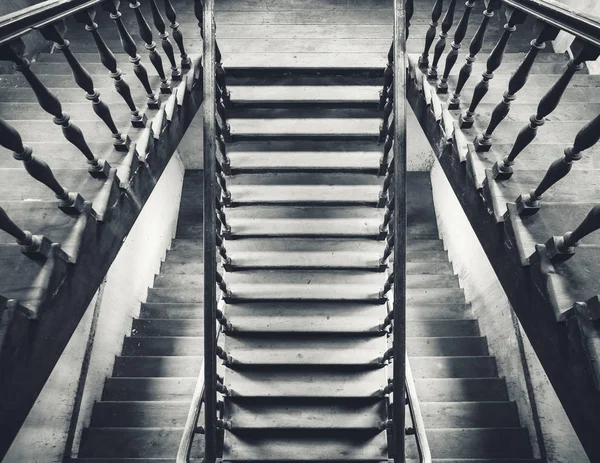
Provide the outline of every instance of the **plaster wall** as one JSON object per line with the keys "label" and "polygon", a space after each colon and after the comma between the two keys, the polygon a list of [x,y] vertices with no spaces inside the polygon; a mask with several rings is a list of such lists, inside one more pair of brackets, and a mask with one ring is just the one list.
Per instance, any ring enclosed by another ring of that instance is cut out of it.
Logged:
{"label": "plaster wall", "polygon": [[[185,168],[177,151],[173,156],[122,246],[116,258],[107,273],[103,284],[91,303],[25,422],[2,463],[62,463],[69,434],[74,442],[73,449],[77,449],[82,428],[89,424],[93,402],[100,399],[105,379],[111,373],[116,355],[120,354],[125,335],[130,333],[133,318],[139,314],[140,303],[146,300],[148,286],[152,287],[154,278],[175,235]],[[76,428],[71,422],[74,410],[80,410]],[[95,332],[90,341],[90,331]]]}
{"label": "plaster wall", "polygon": [[[431,171],[433,196],[440,235],[461,285],[478,321],[482,334],[487,337],[490,353],[496,358],[499,375],[506,379],[510,399],[516,402],[522,425],[528,428],[536,457],[540,458],[540,448],[546,452],[547,463],[585,463],[589,461],[565,413],[502,288],[441,167],[436,161]],[[537,412],[539,426],[537,431],[532,405]],[[538,443],[538,435],[543,436]]]}

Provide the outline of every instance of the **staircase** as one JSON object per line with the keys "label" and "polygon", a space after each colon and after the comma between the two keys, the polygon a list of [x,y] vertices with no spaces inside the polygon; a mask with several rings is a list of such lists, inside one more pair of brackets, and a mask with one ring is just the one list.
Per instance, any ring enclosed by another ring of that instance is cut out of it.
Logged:
{"label": "staircase", "polygon": [[[78,456],[73,462],[135,461],[172,462],[177,453],[203,359],[202,252],[202,208],[197,205],[202,196],[202,171],[188,171],[185,176],[176,236],[152,288],[148,290],[147,301],[142,305],[139,318],[134,320],[130,336],[125,338],[121,355],[116,358],[112,376],[107,378],[101,400],[95,404],[89,426],[83,430]],[[201,458],[204,451],[201,439],[195,439],[191,454],[192,459]]]}

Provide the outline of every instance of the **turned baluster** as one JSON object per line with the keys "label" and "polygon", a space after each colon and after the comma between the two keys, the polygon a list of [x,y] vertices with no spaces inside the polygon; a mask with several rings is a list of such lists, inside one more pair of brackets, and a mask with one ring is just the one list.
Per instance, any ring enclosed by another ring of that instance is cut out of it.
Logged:
{"label": "turned baluster", "polygon": [[221,164],[217,158],[216,167],[216,172],[217,178],[221,188],[223,195],[223,200],[224,204],[229,204],[231,197],[231,193],[227,187],[227,182]]}
{"label": "turned baluster", "polygon": [[126,81],[122,78],[122,71],[118,68],[116,59],[113,53],[107,45],[98,30],[98,24],[94,22],[95,16],[95,11],[91,9],[74,15],[77,20],[85,25],[85,29],[91,33],[97,48],[101,63],[109,72],[109,76],[113,79],[116,92],[123,98],[129,109],[131,114],[130,118],[132,126],[142,128],[146,126],[146,116],[139,111],[132,97],[130,88]]}
{"label": "turned baluster", "polygon": [[433,7],[431,15],[431,20],[429,24],[429,27],[426,33],[425,41],[424,50],[418,61],[418,66],[422,69],[427,69],[429,66],[429,51],[435,37],[438,21],[441,16],[443,7],[443,0],[436,0]]}
{"label": "turned baluster", "polygon": [[531,42],[530,50],[515,72],[509,80],[507,91],[503,95],[503,99],[494,109],[491,115],[490,121],[485,131],[477,136],[474,142],[476,150],[480,152],[489,150],[492,144],[491,140],[493,132],[509,113],[511,104],[516,98],[517,92],[522,89],[527,81],[530,72],[539,51],[545,48],[545,42],[555,39],[560,29],[545,24],[539,36]]}
{"label": "turned baluster", "polygon": [[387,62],[386,67],[384,71],[384,81],[382,91],[381,89],[379,93],[380,97],[379,104],[379,110],[383,110],[389,95],[390,95],[394,92],[391,92],[391,88],[393,81],[393,65],[394,47],[392,41],[387,57]]}
{"label": "turned baluster", "polygon": [[4,209],[0,206],[0,229],[7,233],[17,240],[17,244],[21,245],[21,252],[29,257],[34,258],[48,257],[51,249],[51,242],[42,235],[34,235],[30,232],[21,228],[12,221]]}
{"label": "turned baluster", "polygon": [[406,39],[408,39],[411,22],[410,22],[414,13],[414,7],[413,0],[406,0],[405,3],[406,26]]}
{"label": "turned baluster", "polygon": [[393,118],[388,129],[388,135],[384,144],[382,156],[380,160],[380,164],[378,174],[379,177],[388,171],[388,164],[389,154],[391,150],[393,143],[393,139],[394,139],[393,135],[395,131],[395,122]]}
{"label": "turned baluster", "polygon": [[231,172],[230,161],[227,155],[226,144],[220,128],[219,124],[215,124],[217,145],[222,156],[223,161],[222,166],[224,174],[230,174]]}
{"label": "turned baluster", "polygon": [[439,61],[446,45],[446,39],[453,23],[456,3],[456,0],[451,0],[443,19],[438,41],[437,42],[434,49],[434,57],[430,68],[427,74],[428,78],[437,80],[438,74],[437,70]]}
{"label": "turned baluster", "polygon": [[216,242],[219,253],[223,259],[224,265],[228,265],[231,264],[231,260],[228,255],[226,249],[224,245],[224,241],[219,234],[218,232],[216,235]]}
{"label": "turned baluster", "polygon": [[223,313],[220,309],[216,309],[216,318],[219,323],[223,326],[224,331],[230,331],[232,330],[232,326],[231,324]]}
{"label": "turned baluster", "polygon": [[386,316],[384,319],[383,323],[380,326],[380,330],[384,330],[386,327],[392,323],[394,315],[393,308]]}
{"label": "turned baluster", "polygon": [[33,91],[42,109],[54,117],[53,122],[61,127],[65,139],[74,145],[86,158],[89,165],[89,171],[91,175],[97,178],[107,178],[110,170],[110,166],[106,161],[98,159],[91,151],[80,128],[70,122],[70,115],[62,111],[62,106],[56,94],[49,90],[30,69],[30,61],[22,56],[25,50],[24,42],[20,39],[16,39],[8,44],[4,44],[0,49],[0,58],[12,61],[14,69],[22,73]]}
{"label": "turned baluster", "polygon": [[392,252],[394,245],[394,237],[393,233],[389,233],[386,239],[386,243],[383,254],[379,261],[379,265],[383,267],[387,265],[388,258],[389,258]]}
{"label": "turned baluster", "polygon": [[232,293],[230,293],[226,284],[222,276],[219,271],[216,271],[216,281],[219,288],[225,295],[229,295]]}
{"label": "turned baluster", "polygon": [[563,157],[559,158],[552,163],[548,169],[544,177],[538,186],[526,196],[521,195],[516,201],[517,209],[520,215],[533,215],[539,210],[542,197],[546,191],[569,173],[572,168],[573,162],[582,159],[582,152],[596,144],[600,139],[600,114],[581,129],[577,135],[572,146],[565,149]]}
{"label": "turned baluster", "polygon": [[[384,236],[387,234],[387,230],[394,212],[395,200],[393,196],[387,202],[384,216],[383,221],[379,228],[380,236]],[[389,235],[392,236],[391,232]]]}
{"label": "turned baluster", "polygon": [[378,139],[378,143],[382,143],[387,137],[389,132],[389,128],[390,124],[389,119],[393,109],[393,92],[391,92],[387,101],[384,107],[383,116],[383,120],[380,126],[380,130]]}
{"label": "turned baluster", "polygon": [[558,236],[552,237],[545,243],[546,251],[549,258],[553,261],[564,261],[572,257],[575,253],[575,248],[579,245],[581,240],[587,236],[600,228],[600,204],[593,207],[579,226],[575,230],[565,233],[562,237]]}
{"label": "turned baluster", "polygon": [[129,6],[134,12],[138,26],[139,33],[142,39],[148,52],[150,61],[156,70],[161,81],[160,88],[161,93],[170,94],[172,90],[167,79],[163,66],[162,59],[156,49],[156,44],[153,39],[152,31],[145,18],[141,10],[139,1],[135,0],[129,0]]}
{"label": "turned baluster", "polygon": [[[220,53],[217,55],[219,59],[215,65],[217,86],[219,87],[220,91],[220,96],[223,101],[224,105],[229,105],[231,102],[231,96],[229,91],[226,85],[226,74],[221,62],[220,57],[221,59]],[[218,50],[218,46],[216,49]]]}
{"label": "turned baluster", "polygon": [[224,229],[225,233],[227,233],[231,232],[231,228],[228,223],[226,217],[221,201],[216,196],[215,200],[216,204],[216,210],[218,218],[222,224]]}
{"label": "turned baluster", "polygon": [[22,162],[27,172],[35,179],[46,186],[54,193],[56,198],[60,201],[58,207],[66,213],[71,214],[78,214],[83,210],[84,204],[84,200],[78,193],[70,192],[59,183],[51,169],[46,162],[33,156],[32,148],[22,143],[21,135],[15,129],[0,117],[0,145],[13,152],[13,157]]}
{"label": "turned baluster", "polygon": [[137,51],[137,47],[132,37],[122,21],[122,15],[118,9],[120,2],[119,0],[110,0],[102,4],[102,8],[109,12],[110,17],[115,23],[123,49],[129,56],[129,60],[132,64],[134,73],[141,83],[147,95],[147,104],[150,109],[157,109],[160,107],[160,101],[157,95],[151,87],[147,71],[141,62],[141,58]]}
{"label": "turned baluster", "polygon": [[460,48],[466,34],[471,13],[475,4],[475,0],[469,0],[465,3],[466,7],[456,29],[450,51],[446,57],[445,65],[443,74],[437,86],[437,92],[444,94],[448,92],[448,79],[451,71],[457,60]]}
{"label": "turned baluster", "polygon": [[88,71],[84,68],[74,55],[70,48],[70,42],[66,40],[55,25],[51,25],[44,28],[40,31],[44,38],[50,41],[54,42],[55,47],[62,52],[72,72],[75,82],[80,88],[86,92],[86,99],[92,102],[92,108],[95,113],[106,125],[112,134],[113,144],[116,150],[126,152],[129,150],[130,140],[127,135],[124,136],[118,129],[115,123],[108,105],[100,99],[100,94],[94,87],[94,83],[92,78]]}
{"label": "turned baluster", "polygon": [[228,125],[227,120],[227,110],[224,103],[222,91],[217,84],[216,89],[216,110],[221,120],[220,134],[226,142],[231,142],[232,140],[229,123]]}
{"label": "turned baluster", "polygon": [[566,69],[558,80],[541,99],[535,114],[530,117],[529,124],[522,129],[517,136],[509,154],[501,161],[495,163],[492,170],[494,178],[498,180],[508,180],[512,175],[514,162],[518,155],[536,138],[538,127],[542,126],[545,122],[545,118],[556,109],[568,85],[577,71],[581,70],[585,61],[594,60],[600,55],[600,49],[590,46],[584,45],[579,54],[568,62]]}
{"label": "turned baluster", "polygon": [[378,207],[383,207],[387,202],[387,197],[389,188],[391,185],[395,163],[395,159],[393,158],[387,167],[387,171],[386,176],[383,183],[381,193],[380,191],[379,198]]}
{"label": "turned baluster", "polygon": [[173,38],[178,47],[180,52],[181,62],[181,69],[191,69],[191,60],[188,56],[185,50],[184,45],[184,41],[183,36],[179,28],[179,23],[177,22],[177,18],[175,10],[170,0],[164,0],[164,4],[165,14],[170,23],[170,27],[172,31]]}
{"label": "turned baluster", "polygon": [[164,51],[171,66],[171,79],[178,81],[182,79],[182,75],[176,63],[174,50],[168,34],[164,20],[155,0],[149,0],[154,25],[158,32],[158,35],[161,40],[161,44]]}
{"label": "turned baluster", "polygon": [[[225,364],[229,364],[233,360],[220,346],[216,346],[216,354]],[[217,281],[219,281],[219,273],[217,272],[218,278],[217,276]],[[221,277],[221,281],[223,281],[222,279]],[[225,292],[227,291],[222,291]]]}
{"label": "turned baluster", "polygon": [[458,109],[460,104],[460,96],[462,91],[472,72],[472,67],[474,62],[483,45],[488,25],[490,20],[494,15],[495,10],[499,9],[501,5],[501,0],[490,0],[483,13],[483,18],[478,28],[469,45],[469,54],[466,59],[465,64],[461,67],[458,78],[456,88],[448,102],[448,109]]}
{"label": "turned baluster", "polygon": [[391,272],[385,282],[382,290],[380,291],[379,295],[380,299],[384,299],[386,294],[387,294],[393,285],[394,279],[394,272]]}
{"label": "turned baluster", "polygon": [[486,70],[482,75],[482,79],[475,87],[473,94],[472,100],[467,111],[460,117],[460,124],[461,128],[469,128],[473,126],[475,112],[477,107],[489,90],[489,82],[493,79],[495,71],[500,67],[509,38],[516,29],[516,24],[522,24],[526,18],[526,14],[519,10],[511,10],[507,22],[504,26],[503,34],[488,57],[486,64]]}
{"label": "turned baluster", "polygon": [[394,350],[393,348],[389,348],[379,360],[379,363],[383,364],[390,360],[394,357]]}
{"label": "turned baluster", "polygon": [[204,8],[202,0],[194,0],[194,14],[198,21],[198,26],[200,30],[200,35],[203,39],[204,37],[204,32],[203,27],[204,23],[203,16],[203,8]]}

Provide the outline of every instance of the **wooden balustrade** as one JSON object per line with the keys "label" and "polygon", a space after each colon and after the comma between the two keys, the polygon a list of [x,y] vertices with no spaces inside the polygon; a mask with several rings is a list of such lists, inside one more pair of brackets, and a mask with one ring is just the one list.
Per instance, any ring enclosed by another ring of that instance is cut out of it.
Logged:
{"label": "wooden balustrade", "polygon": [[30,231],[24,230],[12,221],[4,209],[0,206],[0,229],[13,237],[21,247],[21,252],[31,258],[38,259],[47,258],[51,251],[51,243],[48,239],[41,235],[33,235]]}
{"label": "wooden balustrade", "polygon": [[115,23],[123,50],[130,56],[129,60],[132,64],[134,73],[143,86],[147,96],[146,102],[149,108],[157,110],[160,106],[160,99],[154,91],[150,83],[147,71],[141,62],[141,58],[137,51],[137,46],[131,35],[121,19],[121,13],[119,10],[120,0],[110,0],[103,3],[102,7],[109,13],[110,17]]}
{"label": "wooden balustrade", "polygon": [[450,51],[447,55],[446,58],[444,70],[442,77],[437,85],[437,92],[443,94],[447,93],[448,89],[448,79],[451,71],[457,60],[462,41],[465,38],[468,27],[470,16],[475,4],[475,0],[468,0],[465,5],[466,5],[465,9],[456,29]]}
{"label": "wooden balustrade", "polygon": [[388,163],[389,155],[392,149],[393,145],[394,139],[393,135],[395,130],[395,122],[396,121],[392,120],[388,129],[388,135],[384,144],[382,156],[380,160],[380,164],[378,174],[380,176],[385,174],[388,170]]}
{"label": "wooden balustrade", "polygon": [[454,15],[456,4],[456,0],[451,0],[447,10],[442,21],[441,29],[438,40],[434,48],[434,55],[432,63],[426,76],[431,79],[437,79],[438,75],[438,64],[446,45],[446,39],[454,21]]}
{"label": "wooden balustrade", "polygon": [[387,63],[384,72],[384,78],[383,87],[379,93],[380,97],[379,104],[379,110],[383,110],[385,106],[387,100],[390,93],[390,88],[392,84],[393,80],[393,58],[394,52],[392,43],[388,52],[387,57]]}
{"label": "wooden balustrade", "polygon": [[541,50],[545,48],[547,41],[555,40],[560,30],[550,25],[544,25],[538,37],[531,42],[530,49],[515,71],[510,77],[507,90],[503,95],[502,101],[496,105],[491,115],[490,121],[485,131],[477,136],[474,142],[476,151],[481,152],[489,151],[492,145],[491,139],[494,131],[502,121],[506,118],[510,111],[510,105],[516,98],[516,93],[523,88],[527,81],[531,70],[537,56]]}
{"label": "wooden balustrade", "polygon": [[22,74],[29,84],[34,93],[41,108],[48,113],[53,116],[53,122],[61,127],[65,139],[75,146],[86,158],[89,165],[89,171],[91,175],[97,178],[107,178],[110,170],[110,166],[106,161],[98,159],[92,152],[80,128],[71,122],[69,114],[63,112],[61,103],[57,96],[50,90],[40,80],[32,71],[30,67],[30,61],[23,56],[25,51],[25,46],[21,38],[17,38],[7,44],[0,46],[0,59],[12,61],[14,69],[18,71]]}
{"label": "wooden balustrade", "polygon": [[126,81],[122,77],[122,71],[118,68],[116,57],[107,45],[99,32],[98,24],[94,21],[96,12],[92,8],[74,15],[77,21],[84,24],[86,30],[90,32],[98,50],[100,60],[104,67],[109,71],[109,75],[113,80],[115,89],[125,102],[129,109],[131,114],[130,120],[133,127],[144,128],[147,122],[145,114],[140,113],[132,97],[130,88]]}
{"label": "wooden balustrade", "polygon": [[579,245],[581,240],[587,236],[600,228],[600,204],[596,204],[590,211],[582,222],[575,230],[567,232],[562,236],[551,237],[545,244],[547,256],[554,262],[564,261],[572,257],[575,253],[575,248]]}
{"label": "wooden balustrade", "polygon": [[383,141],[387,139],[389,132],[390,124],[389,119],[393,109],[393,94],[390,93],[387,101],[384,106],[383,113],[383,120],[380,126],[380,130],[378,138],[378,143],[382,143]]}
{"label": "wooden balustrade", "polygon": [[217,159],[216,165],[216,169],[217,177],[222,193],[222,200],[225,205],[229,204],[231,200],[231,193],[227,187],[227,182],[220,162]]}
{"label": "wooden balustrade", "polygon": [[217,197],[215,197],[215,201],[216,211],[217,216],[223,226],[224,232],[227,233],[231,232],[231,228],[228,223],[226,217],[223,206],[220,199]]}
{"label": "wooden balustrade", "polygon": [[483,18],[478,28],[469,45],[469,55],[467,56],[465,64],[461,67],[458,78],[456,87],[451,97],[448,102],[448,109],[458,109],[460,105],[460,99],[461,93],[472,72],[472,66],[475,61],[478,54],[483,46],[485,36],[490,19],[494,16],[494,12],[500,8],[501,4],[501,0],[490,0],[487,4],[486,8],[483,13]]}
{"label": "wooden balustrade", "polygon": [[489,82],[493,79],[495,71],[500,67],[509,38],[516,29],[516,25],[524,23],[527,14],[519,10],[510,10],[508,14],[508,21],[504,26],[504,30],[502,35],[490,54],[486,62],[486,70],[482,75],[482,79],[475,87],[473,94],[472,100],[467,111],[460,117],[460,124],[461,128],[469,128],[473,126],[475,112],[477,107],[489,90]]}
{"label": "wooden balustrade", "polygon": [[221,61],[216,61],[216,78],[220,97],[224,105],[228,106],[231,102],[231,96],[226,84],[226,73],[222,65]]}
{"label": "wooden balustrade", "polygon": [[548,169],[544,177],[537,187],[526,196],[521,195],[516,201],[517,209],[520,215],[533,215],[539,210],[542,197],[545,192],[570,172],[574,161],[579,161],[582,157],[582,152],[596,144],[600,139],[600,114],[581,129],[578,133],[572,146],[565,149],[564,156],[554,161]]}
{"label": "wooden balustrade", "polygon": [[46,186],[54,193],[56,198],[59,200],[58,207],[68,214],[78,214],[82,212],[84,208],[84,199],[77,193],[71,192],[62,186],[56,178],[53,172],[46,162],[38,158],[34,157],[31,147],[23,144],[21,136],[16,129],[0,118],[0,145],[7,149],[12,150],[14,158],[22,162],[27,172],[35,179]]}
{"label": "wooden balustrade", "polygon": [[231,174],[230,160],[227,154],[226,143],[220,127],[217,123],[215,127],[216,133],[216,141],[217,145],[222,157],[222,164],[221,166],[225,174]]}
{"label": "wooden balustrade", "polygon": [[158,35],[161,40],[161,45],[171,66],[171,79],[175,81],[180,81],[182,78],[182,74],[178,67],[177,63],[175,59],[175,54],[173,46],[169,38],[169,34],[166,30],[166,25],[156,2],[156,0],[149,0],[154,25],[158,32]]}
{"label": "wooden balustrade", "polygon": [[163,67],[162,59],[156,49],[157,47],[153,39],[152,31],[140,7],[140,2],[136,0],[129,0],[129,6],[134,12],[138,26],[138,30],[148,52],[150,61],[157,72],[161,82],[160,87],[161,93],[170,94],[172,91]]}
{"label": "wooden balustrade", "polygon": [[224,241],[218,232],[216,235],[216,243],[219,253],[221,256],[223,260],[223,265],[229,265],[231,264],[231,260],[228,255],[224,243]]}
{"label": "wooden balustrade", "polygon": [[389,233],[386,239],[386,243],[382,257],[379,260],[379,266],[381,267],[385,267],[387,266],[387,262],[392,252],[394,245],[394,235],[393,233]]}
{"label": "wooden balustrade", "polygon": [[530,117],[529,124],[524,127],[518,134],[510,152],[503,160],[495,163],[493,167],[493,175],[496,180],[506,180],[512,176],[513,172],[513,167],[516,157],[536,138],[538,128],[545,123],[545,118],[556,109],[568,85],[577,71],[581,70],[585,61],[596,59],[600,54],[600,49],[590,45],[583,45],[583,47],[578,55],[569,61],[565,70],[558,80],[541,99],[538,105],[536,113]]}
{"label": "wooden balustrade", "polygon": [[217,124],[219,128],[218,136],[223,138],[225,142],[231,142],[232,140],[229,123],[228,125],[227,120],[228,118],[227,111],[223,97],[224,94],[217,84],[215,91],[216,97],[216,110],[221,120],[221,124]]}
{"label": "wooden balustrade", "polygon": [[170,27],[172,31],[173,38],[178,47],[180,54],[181,61],[180,63],[181,69],[191,69],[191,60],[187,54],[184,45],[184,39],[182,34],[179,28],[179,24],[177,21],[177,17],[176,12],[170,0],[164,0],[164,6],[165,14],[170,23]]}
{"label": "wooden balustrade", "polygon": [[380,236],[386,236],[392,233],[388,233],[388,227],[390,223],[394,211],[395,205],[395,201],[393,195],[388,201],[386,205],[385,213],[384,214],[383,221],[379,228]]}
{"label": "wooden balustrade", "polygon": [[63,37],[56,25],[51,25],[41,29],[40,31],[44,38],[54,43],[55,48],[61,51],[71,69],[75,82],[80,88],[86,92],[86,99],[92,102],[92,107],[94,112],[105,124],[111,132],[113,139],[113,145],[116,150],[126,152],[129,150],[130,140],[128,136],[121,133],[114,122],[111,112],[107,104],[100,99],[100,94],[94,87],[94,83],[91,75],[81,64],[74,55],[70,48],[70,42]]}
{"label": "wooden balustrade", "polygon": [[385,299],[386,295],[390,290],[394,284],[394,279],[395,275],[394,272],[390,272],[390,273],[387,278],[382,289],[379,293],[379,294],[380,299]]}
{"label": "wooden balustrade", "polygon": [[[225,315],[224,314],[220,309],[217,309],[216,314],[216,319],[223,328],[224,333],[225,332],[230,331],[232,330],[232,326]],[[226,388],[218,392],[225,393]]]}
{"label": "wooden balustrade", "polygon": [[406,18],[405,25],[406,23],[406,39],[408,39],[411,22],[410,22],[414,13],[414,7],[413,0],[406,0],[404,5]]}
{"label": "wooden balustrade", "polygon": [[425,39],[424,50],[420,57],[419,56],[418,64],[420,68],[426,70],[429,66],[429,52],[434,40],[438,23],[442,13],[443,5],[443,0],[436,0],[432,9],[431,18]]}
{"label": "wooden balustrade", "polygon": [[[217,344],[216,349],[216,356],[222,360],[225,365],[232,363],[232,358],[228,355],[226,351],[219,346]],[[222,419],[217,421],[221,421],[221,423],[217,423],[217,426],[221,427],[222,425]],[[219,281],[219,277],[221,275],[217,272],[218,277],[217,277],[217,281]]]}

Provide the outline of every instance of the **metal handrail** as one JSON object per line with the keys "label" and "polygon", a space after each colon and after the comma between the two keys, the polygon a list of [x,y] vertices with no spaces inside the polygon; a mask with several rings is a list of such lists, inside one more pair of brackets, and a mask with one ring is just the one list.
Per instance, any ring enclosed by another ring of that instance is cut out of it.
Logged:
{"label": "metal handrail", "polygon": [[420,463],[432,463],[432,458],[424,423],[417,394],[413,376],[408,357],[407,355],[405,359],[406,365],[405,377],[406,391],[406,395],[412,422],[415,432],[415,436],[419,457]]}
{"label": "metal handrail", "polygon": [[11,41],[32,31],[49,25],[92,7],[98,4],[103,3],[108,0],[48,0],[0,17],[0,45]]}

